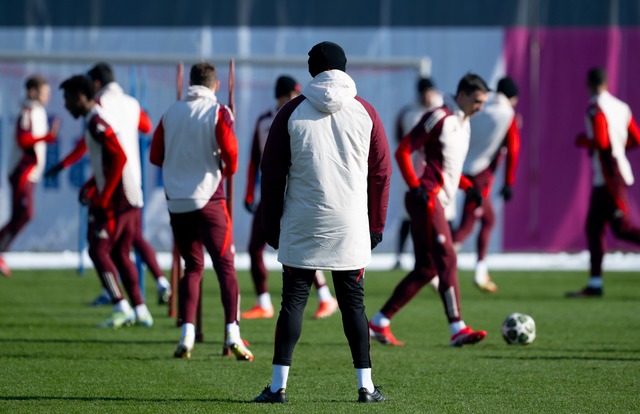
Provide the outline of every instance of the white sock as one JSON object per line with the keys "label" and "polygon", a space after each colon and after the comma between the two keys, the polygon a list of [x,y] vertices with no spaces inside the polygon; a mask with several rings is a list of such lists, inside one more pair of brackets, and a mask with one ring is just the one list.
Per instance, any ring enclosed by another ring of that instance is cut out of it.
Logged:
{"label": "white sock", "polygon": [[380,312],[377,312],[372,319],[371,322],[373,325],[384,328],[390,325],[390,319]]}
{"label": "white sock", "polygon": [[273,365],[272,374],[272,381],[270,387],[270,391],[275,393],[282,388],[286,389],[289,371],[290,367],[281,365]]}
{"label": "white sock", "polygon": [[182,327],[182,331],[181,335],[180,344],[185,345],[187,348],[192,349],[194,345],[195,335],[195,325],[191,323],[184,323]]}
{"label": "white sock", "polygon": [[270,292],[266,292],[261,294],[258,297],[258,304],[262,309],[267,310],[272,309],[273,307],[271,300]]}
{"label": "white sock", "polygon": [[158,289],[163,288],[170,288],[170,284],[168,280],[167,280],[165,276],[160,276],[156,281],[156,286]]}
{"label": "white sock", "polygon": [[368,390],[369,393],[373,393],[375,388],[371,378],[371,368],[366,368],[362,369],[356,369],[356,373],[358,384],[358,390],[364,387]]}
{"label": "white sock", "polygon": [[456,334],[466,327],[466,325],[464,321],[460,320],[461,321],[450,323],[450,331],[452,335],[455,335]]}
{"label": "white sock", "polygon": [[593,288],[602,288],[603,286],[603,280],[601,276],[591,276],[588,282],[587,286]]}
{"label": "white sock", "polygon": [[226,325],[227,339],[227,344],[231,344],[235,343],[239,344],[242,343],[240,333],[240,329],[238,324],[234,322],[235,323],[228,324]]}
{"label": "white sock", "polygon": [[135,306],[134,310],[138,319],[143,319],[148,317],[149,313],[149,311],[145,303],[142,304],[138,305]]}
{"label": "white sock", "polygon": [[476,265],[475,270],[475,282],[479,284],[482,284],[486,282],[488,277],[488,268],[486,262],[483,260],[479,260]]}
{"label": "white sock", "polygon": [[324,302],[330,301],[334,298],[333,297],[327,285],[323,285],[325,286],[320,287],[317,291],[319,301]]}
{"label": "white sock", "polygon": [[126,299],[121,299],[118,303],[114,304],[113,308],[114,312],[121,312],[127,314],[132,312],[132,309],[130,305]]}

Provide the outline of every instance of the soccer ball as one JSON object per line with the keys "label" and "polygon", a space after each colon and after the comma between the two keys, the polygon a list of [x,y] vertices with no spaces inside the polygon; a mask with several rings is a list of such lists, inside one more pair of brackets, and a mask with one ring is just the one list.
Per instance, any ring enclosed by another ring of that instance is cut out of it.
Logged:
{"label": "soccer ball", "polygon": [[511,345],[526,345],[532,343],[536,337],[536,328],[534,319],[528,315],[520,313],[513,313],[505,319],[502,325],[502,336],[507,343]]}

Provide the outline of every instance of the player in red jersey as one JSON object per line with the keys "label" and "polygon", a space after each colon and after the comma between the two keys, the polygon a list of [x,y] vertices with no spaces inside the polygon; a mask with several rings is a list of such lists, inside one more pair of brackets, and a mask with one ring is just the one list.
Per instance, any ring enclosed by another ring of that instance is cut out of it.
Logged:
{"label": "player in red jersey", "polygon": [[[129,183],[125,195],[132,206],[136,209],[137,231],[133,241],[133,247],[147,266],[155,279],[159,303],[167,303],[171,294],[171,287],[157,261],[156,253],[151,245],[144,237],[142,230],[142,218],[141,209],[143,204],[142,183],[139,148],[139,132],[150,133],[152,129],[152,124],[147,114],[141,108],[136,99],[124,93],[121,87],[116,83],[112,68],[107,64],[102,62],[97,64],[89,70],[88,75],[93,80],[96,91],[96,101],[108,115],[113,128],[117,131],[117,135],[121,145],[127,157],[123,178]],[[54,175],[80,160],[86,151],[85,140],[80,140],[75,148],[59,163],[48,171],[46,175]],[[102,293],[91,304],[96,306],[111,303],[108,290],[104,289]]]}
{"label": "player in red jersey", "polygon": [[625,155],[626,150],[638,146],[640,142],[640,131],[628,105],[608,92],[607,72],[600,68],[592,68],[587,75],[587,86],[591,95],[586,117],[587,132],[578,135],[576,143],[579,147],[587,149],[593,160],[593,186],[586,225],[586,230],[590,255],[590,278],[586,287],[581,290],[567,293],[567,297],[599,297],[603,296],[602,261],[606,249],[604,235],[607,224],[611,226],[615,236],[619,239],[640,244],[640,228],[632,224],[629,218],[627,187],[635,183],[630,164]]}
{"label": "player in red jersey", "polygon": [[[80,201],[89,205],[89,217],[88,236],[89,254],[95,266],[104,288],[108,290],[114,306],[112,316],[98,326],[117,328],[135,323],[149,327],[153,325],[153,320],[144,301],[140,291],[136,269],[129,256],[133,239],[136,232],[136,212],[125,194],[130,191],[129,184],[123,177],[127,158],[118,138],[106,115],[94,99],[95,91],[92,82],[84,75],[76,75],[64,81],[60,86],[64,93],[65,107],[74,118],[83,117],[86,125],[85,140],[94,176],[82,187]],[[117,278],[118,272],[134,308],[124,298]]]}
{"label": "player in red jersey", "polygon": [[506,154],[506,163],[504,184],[500,192],[505,202],[511,200],[520,145],[520,138],[515,110],[514,109],[518,101],[518,88],[511,78],[505,77],[499,80],[496,92],[471,120],[471,134],[469,150],[463,166],[463,173],[481,193],[484,200],[482,206],[478,207],[473,199],[465,200],[460,226],[453,233],[453,243],[459,245],[471,234],[476,220],[480,219],[481,225],[477,239],[477,262],[475,270],[474,283],[480,290],[490,293],[497,293],[497,286],[490,277],[485,259],[488,247],[490,235],[495,223],[495,216],[490,195],[495,178],[495,172],[499,165],[501,158]]}
{"label": "player in red jersey", "polygon": [[[459,83],[456,96],[446,96],[444,106],[428,111],[410,133],[404,137],[396,152],[396,158],[404,179],[410,188],[405,197],[406,208],[410,216],[415,258],[415,268],[396,287],[391,297],[370,322],[370,331],[373,338],[384,344],[403,345],[401,341],[396,340],[390,329],[391,318],[405,305],[435,276],[439,275],[439,291],[451,331],[450,345],[457,346],[477,343],[486,337],[486,331],[475,331],[465,324],[461,315],[457,271],[457,257],[453,246],[450,228],[444,210],[458,188],[465,190],[468,198],[473,198],[478,205],[483,201],[480,193],[461,173],[464,160],[468,151],[470,135],[469,117],[481,109],[487,98],[488,87],[482,78],[473,74],[466,74]],[[410,154],[422,148],[425,154],[425,168],[421,178],[416,175]]]}
{"label": "player in red jersey", "polygon": [[[437,91],[433,81],[429,78],[420,78],[417,83],[417,88],[418,98],[416,102],[405,106],[400,110],[396,120],[396,138],[398,145],[402,140],[413,128],[426,112],[431,109],[442,106],[443,102],[443,96]],[[410,223],[409,216],[403,211],[403,217],[400,226],[398,236],[398,241],[394,269],[401,269],[401,256],[404,250],[405,244],[410,232]],[[424,155],[417,151],[413,156],[415,172],[420,175],[424,168]],[[400,197],[404,196],[404,188],[401,193]],[[431,280],[437,281],[438,277]],[[437,283],[434,287],[437,289]]]}
{"label": "player in red jersey", "polygon": [[[271,123],[279,109],[286,103],[300,94],[300,85],[292,78],[288,76],[280,76],[276,82],[275,89],[276,107],[260,115],[256,123],[253,137],[245,197],[245,207],[250,213],[255,214],[252,226],[252,230],[248,248],[251,262],[251,273],[257,296],[257,304],[251,309],[241,314],[242,319],[272,318],[274,314],[274,309],[271,301],[271,297],[267,287],[267,279],[268,273],[264,264],[263,255],[267,243],[265,234],[260,224],[261,208],[260,203],[254,201],[255,185],[259,175],[260,163]],[[318,292],[319,306],[314,316],[317,319],[329,317],[338,310],[338,304],[331,294],[322,271],[318,270],[313,280]]]}
{"label": "player in red jersey", "polygon": [[229,108],[219,103],[215,94],[219,86],[214,67],[206,62],[193,65],[190,72],[190,84],[186,98],[175,103],[166,111],[154,133],[149,157],[153,164],[161,167],[172,229],[176,244],[185,263],[184,277],[179,281],[179,315],[183,324],[180,341],[174,355],[178,358],[189,358],[195,341],[195,319],[204,267],[204,247],[208,251],[218,278],[224,310],[227,338],[225,345],[233,352],[238,360],[253,360],[253,355],[241,340],[239,322],[239,290],[234,263],[234,248],[231,223],[227,208],[222,182],[223,178],[233,175],[237,169],[237,142],[233,129],[233,115]]}
{"label": "player in red jersey", "polygon": [[9,178],[12,191],[12,213],[9,221],[0,231],[0,274],[6,277],[10,276],[11,272],[2,255],[9,247],[17,235],[31,219],[33,215],[33,193],[35,186],[40,179],[46,162],[46,144],[55,141],[59,128],[59,122],[55,119],[50,126],[45,108],[50,98],[50,87],[47,81],[39,76],[32,76],[25,81],[26,98],[22,105],[16,126],[14,144],[9,169],[10,173]]}

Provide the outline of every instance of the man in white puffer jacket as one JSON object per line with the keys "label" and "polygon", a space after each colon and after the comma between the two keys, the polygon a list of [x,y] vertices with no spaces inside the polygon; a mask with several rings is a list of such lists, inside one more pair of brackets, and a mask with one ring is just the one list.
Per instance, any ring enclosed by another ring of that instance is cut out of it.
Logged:
{"label": "man in white puffer jacket", "polygon": [[282,306],[276,328],[272,381],[254,401],[284,403],[287,378],[294,348],[301,332],[303,315],[315,271],[319,269],[331,271],[345,331],[358,377],[359,402],[380,402],[386,400],[371,381],[370,345],[364,303],[364,268],[371,260],[371,251],[381,240],[386,218],[391,170],[391,161],[386,135],[378,114],[370,104],[358,96],[354,80],[345,73],[346,57],[340,45],[323,41],[309,51],[309,72],[314,78],[306,86],[299,97],[293,99],[280,109],[270,129],[262,160],[262,218],[269,245],[278,249],[278,259],[283,265],[283,285]]}

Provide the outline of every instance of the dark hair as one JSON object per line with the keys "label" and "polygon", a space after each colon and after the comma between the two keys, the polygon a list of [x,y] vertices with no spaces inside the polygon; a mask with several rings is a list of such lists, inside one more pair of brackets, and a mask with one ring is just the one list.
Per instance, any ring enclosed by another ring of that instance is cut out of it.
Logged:
{"label": "dark hair", "polygon": [[468,95],[474,93],[475,91],[488,92],[490,91],[490,89],[484,80],[479,76],[475,74],[471,73],[467,73],[459,82],[456,94],[463,92]]}
{"label": "dark hair", "polygon": [[599,67],[594,67],[596,68],[592,68],[588,71],[587,78],[587,82],[588,86],[592,88],[596,88],[605,85],[607,81],[607,74],[604,69]]}
{"label": "dark hair", "polygon": [[87,99],[93,99],[95,95],[95,88],[92,80],[86,76],[82,75],[74,75],[61,83],[59,88],[65,92],[74,95],[85,95]]}
{"label": "dark hair", "polygon": [[39,90],[42,85],[48,84],[47,80],[41,76],[37,75],[36,75],[29,77],[25,82],[25,88],[28,90],[34,89]]}
{"label": "dark hair", "polygon": [[430,89],[431,89],[435,88],[435,84],[433,82],[430,78],[420,78],[417,84],[417,92],[421,94]]}
{"label": "dark hair", "polygon": [[277,79],[275,87],[275,97],[276,99],[281,97],[286,96],[295,91],[300,91],[300,86],[295,79],[291,77],[286,75],[282,75]]}
{"label": "dark hair", "polygon": [[508,98],[516,97],[520,94],[517,86],[515,82],[509,77],[504,77],[500,79],[497,85],[497,92],[504,94]]}
{"label": "dark hair", "polygon": [[213,87],[217,79],[215,66],[205,62],[201,62],[192,66],[190,72],[190,81],[192,85],[199,85],[204,86],[209,88]]}
{"label": "dark hair", "polygon": [[99,81],[103,86],[111,82],[116,81],[114,76],[113,71],[110,65],[104,62],[99,62],[88,71],[88,76],[94,81]]}

